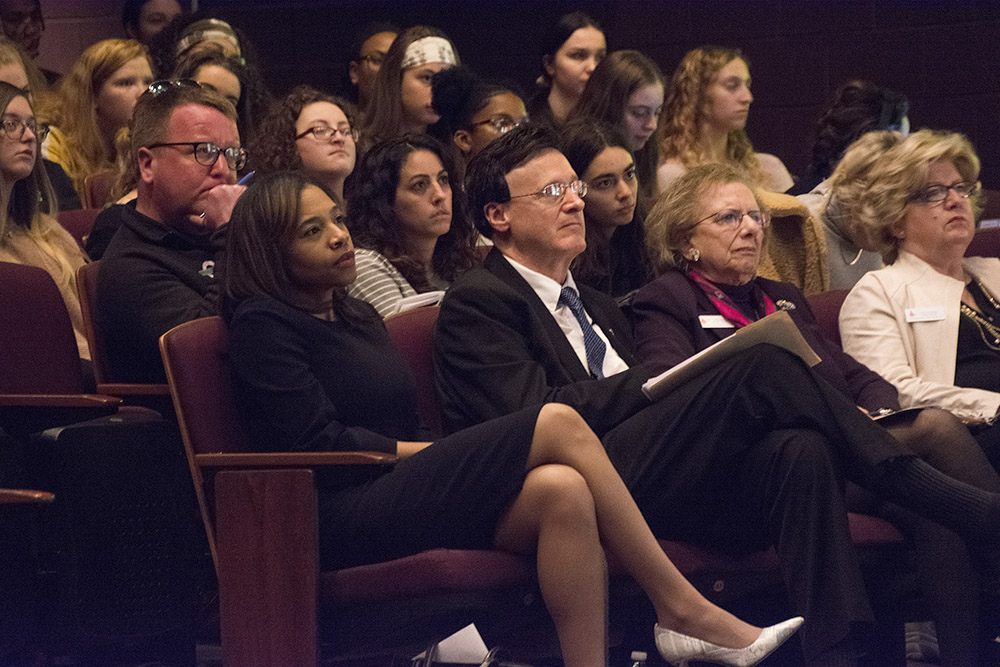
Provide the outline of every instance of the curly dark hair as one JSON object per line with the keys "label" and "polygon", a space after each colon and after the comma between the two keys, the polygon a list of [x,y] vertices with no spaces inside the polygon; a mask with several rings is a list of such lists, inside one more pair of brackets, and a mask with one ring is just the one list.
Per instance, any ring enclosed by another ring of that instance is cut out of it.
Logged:
{"label": "curly dark hair", "polygon": [[328,94],[306,85],[296,86],[288,95],[274,103],[258,127],[256,142],[250,148],[250,161],[254,170],[264,173],[288,170],[299,170],[302,165],[297,149],[295,138],[296,122],[304,107],[316,102],[328,102],[340,108],[344,113],[352,127],[356,127],[357,114],[353,105],[343,98]]}
{"label": "curly dark hair", "polygon": [[909,103],[904,95],[864,80],[852,80],[840,87],[835,93],[831,104],[817,123],[816,137],[809,166],[802,180],[816,184],[829,176],[849,146],[867,132],[882,130],[898,130],[909,109]]}
{"label": "curly dark hair", "polygon": [[354,177],[345,184],[348,214],[348,226],[357,246],[374,250],[386,257],[419,293],[432,289],[426,277],[426,268],[422,262],[409,254],[406,236],[396,218],[395,200],[401,169],[410,155],[416,151],[425,150],[435,154],[448,172],[452,195],[452,218],[450,231],[438,238],[432,258],[433,270],[441,278],[450,282],[462,271],[469,269],[477,263],[478,256],[475,250],[476,234],[466,214],[463,192],[456,178],[450,154],[434,139],[426,135],[409,134],[376,143],[364,156],[355,171]]}

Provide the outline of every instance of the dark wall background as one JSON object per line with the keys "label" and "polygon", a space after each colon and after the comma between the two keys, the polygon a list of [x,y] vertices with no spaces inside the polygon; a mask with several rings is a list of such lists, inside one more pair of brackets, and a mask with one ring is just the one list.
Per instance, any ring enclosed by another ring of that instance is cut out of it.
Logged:
{"label": "dark wall background", "polygon": [[909,96],[912,126],[960,131],[971,137],[983,161],[983,185],[1000,189],[1000,134],[996,131],[1000,97],[1000,3],[993,0],[835,0],[615,0],[571,2],[508,0],[383,1],[285,2],[262,0],[205,0],[200,5],[207,13],[227,19],[247,32],[259,51],[271,89],[279,95],[300,82],[335,91],[344,86],[349,47],[357,30],[372,20],[390,20],[402,26],[425,22],[443,29],[455,43],[463,61],[489,77],[513,79],[529,94],[539,66],[538,44],[544,31],[562,13],[580,8],[603,23],[610,49],[637,48],[656,60],[668,78],[686,50],[708,43],[740,47],[750,60],[755,100],[747,128],[756,149],[779,155],[793,173],[800,173],[808,161],[815,123],[835,88],[849,79],[861,76]]}

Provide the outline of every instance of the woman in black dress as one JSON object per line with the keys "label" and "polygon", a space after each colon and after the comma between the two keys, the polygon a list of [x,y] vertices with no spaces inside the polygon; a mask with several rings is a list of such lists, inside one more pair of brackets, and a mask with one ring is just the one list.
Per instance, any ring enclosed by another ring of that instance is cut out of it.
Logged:
{"label": "woman in black dress", "polygon": [[795,631],[801,618],[762,630],[745,623],[705,600],[682,576],[663,553],[594,434],[571,408],[551,403],[459,432],[434,443],[420,442],[412,381],[372,307],[342,294],[355,277],[353,246],[338,207],[323,191],[297,174],[279,173],[257,180],[238,201],[230,224],[224,279],[225,316],[229,324],[235,392],[255,450],[377,450],[397,453],[401,460],[389,471],[323,486],[320,499],[321,556],[325,566],[341,567],[399,557],[432,548],[497,548],[536,556],[540,588],[556,626],[565,665],[605,665],[606,587],[604,549],[613,554],[649,595],[657,612],[656,643],[665,659],[682,664],[693,659],[736,665],[754,665]]}

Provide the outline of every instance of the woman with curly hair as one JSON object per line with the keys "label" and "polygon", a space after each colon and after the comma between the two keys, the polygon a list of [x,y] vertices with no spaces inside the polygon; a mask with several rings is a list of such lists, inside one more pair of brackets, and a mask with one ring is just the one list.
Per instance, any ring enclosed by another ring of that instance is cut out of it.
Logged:
{"label": "woman with curly hair", "polygon": [[96,172],[115,169],[116,138],[119,131],[127,126],[138,98],[153,80],[151,65],[146,47],[134,40],[108,39],[87,48],[60,83],[57,96],[41,116],[51,127],[51,132],[42,147],[42,156],[59,164],[73,181],[77,193],[83,198],[85,178]]}
{"label": "woman with curly hair", "polygon": [[475,252],[476,234],[465,213],[461,190],[455,179],[450,157],[439,142],[425,135],[410,134],[380,142],[365,154],[347,188],[347,224],[357,244],[357,279],[349,289],[350,295],[372,304],[383,317],[397,312],[401,299],[420,293],[446,289],[460,272],[472,267],[478,260]]}
{"label": "woman with curly hair", "polygon": [[642,196],[650,207],[656,196],[656,172],[658,164],[658,147],[654,138],[664,100],[664,77],[658,66],[642,53],[631,49],[612,53],[599,64],[591,76],[575,110],[575,116],[600,122],[620,129],[628,142],[628,149],[635,157],[635,166]]}
{"label": "woman with curly hair", "polygon": [[394,40],[383,60],[377,76],[374,92],[366,112],[365,123],[361,130],[363,151],[375,143],[409,133],[425,133],[428,127],[439,120],[439,116],[433,107],[431,82],[434,74],[460,64],[456,49],[441,30],[427,26],[414,26],[406,30]]}
{"label": "woman with curly hair", "polygon": [[909,131],[909,102],[904,95],[864,80],[852,80],[843,85],[834,93],[832,102],[817,123],[815,140],[809,165],[803,175],[788,192],[794,195],[816,192],[816,188],[825,183],[850,145],[866,133],[877,131],[889,131],[900,132],[904,137]]}
{"label": "woman with curly hair", "polygon": [[322,185],[329,195],[339,202],[344,202],[344,183],[355,167],[358,137],[353,106],[344,99],[324,93],[308,86],[297,86],[285,97],[275,103],[258,128],[257,139],[250,150],[253,169],[262,173],[290,170],[300,171],[313,181]]}
{"label": "woman with curly hair", "polygon": [[727,165],[741,170],[762,187],[773,192],[785,192],[793,183],[790,175],[782,162],[773,155],[755,153],[744,129],[753,96],[750,91],[751,80],[747,60],[739,49],[705,46],[687,53],[673,75],[662,113],[662,137],[660,147],[660,166],[657,174],[659,190],[663,191],[690,167],[713,162]]}

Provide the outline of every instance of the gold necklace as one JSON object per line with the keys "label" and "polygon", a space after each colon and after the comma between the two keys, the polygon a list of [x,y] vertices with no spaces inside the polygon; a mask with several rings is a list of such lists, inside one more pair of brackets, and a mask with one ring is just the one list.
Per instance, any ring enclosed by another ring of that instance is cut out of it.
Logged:
{"label": "gold necklace", "polygon": [[[987,317],[981,314],[964,303],[960,303],[960,312],[977,326],[983,341],[990,349],[1000,351],[1000,327],[995,324]],[[995,300],[983,287],[977,279],[977,284],[983,293],[994,307],[1000,309]]]}

